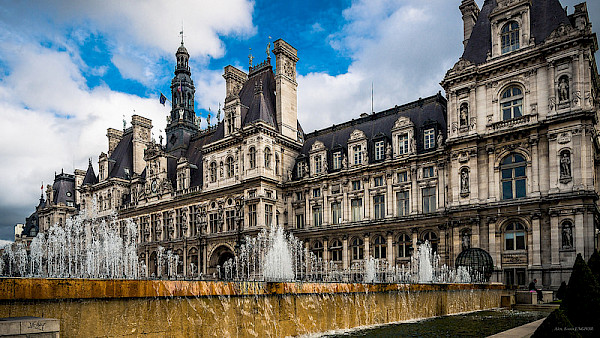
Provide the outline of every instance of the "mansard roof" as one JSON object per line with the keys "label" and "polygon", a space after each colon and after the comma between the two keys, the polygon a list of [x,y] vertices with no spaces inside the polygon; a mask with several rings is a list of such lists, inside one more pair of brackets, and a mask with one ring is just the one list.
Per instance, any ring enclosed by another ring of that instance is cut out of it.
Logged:
{"label": "mansard roof", "polygon": [[[108,178],[116,178],[129,179],[131,174],[133,173],[133,142],[132,144],[133,136],[132,129],[129,128],[109,157],[109,171]],[[129,175],[126,174],[125,169],[128,169]]]}
{"label": "mansard roof", "polygon": [[[203,155],[201,149],[206,145],[223,138],[223,122],[220,122],[216,128],[209,131],[203,131],[195,135],[190,141],[189,146],[185,155],[189,162],[197,167],[197,169],[192,169],[191,172],[190,187],[201,186],[203,182]],[[174,168],[168,167],[169,173],[176,173],[177,160],[173,159],[170,165]],[[176,174],[172,178],[169,177],[176,187]]]}
{"label": "mansard roof", "polygon": [[[558,0],[531,0],[530,20],[531,24],[531,37],[533,37],[536,45],[542,44],[551,33],[561,24],[570,24],[565,11]],[[490,15],[498,6],[496,0],[485,0],[468,42],[465,48],[462,58],[476,64],[481,64],[486,62],[488,54],[491,52],[491,30]]]}
{"label": "mansard roof", "polygon": [[242,105],[242,127],[259,120],[277,128],[275,98],[275,81],[271,64],[265,63],[252,69],[247,80],[242,87],[239,94]]}
{"label": "mansard roof", "polygon": [[67,204],[68,201],[74,204],[75,184],[75,179],[74,175],[62,173],[55,176],[53,187],[53,195],[52,199],[54,204],[58,204],[60,203]]}
{"label": "mansard roof", "polygon": [[87,184],[92,185],[98,183],[98,179],[95,173],[90,158],[89,164],[87,169],[86,174],[82,183],[82,185],[86,185]]}
{"label": "mansard roof", "polygon": [[[414,125],[416,137],[417,152],[423,152],[423,129],[430,126],[435,126],[440,131],[445,140],[446,130],[446,99],[439,93],[436,95],[422,99],[417,101],[376,113],[338,125],[313,132],[305,135],[305,141],[301,153],[307,157],[313,144],[318,141],[322,142],[327,150],[339,148],[346,150],[351,133],[355,130],[359,130],[363,132],[368,140],[384,136],[391,141],[392,130],[396,121],[403,116],[409,118]],[[370,159],[374,159],[372,146],[368,146],[369,156]]]}

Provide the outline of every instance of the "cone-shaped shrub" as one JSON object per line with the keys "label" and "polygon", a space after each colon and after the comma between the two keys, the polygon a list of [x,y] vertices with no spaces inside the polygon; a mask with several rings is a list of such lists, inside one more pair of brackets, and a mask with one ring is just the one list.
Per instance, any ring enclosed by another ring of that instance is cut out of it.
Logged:
{"label": "cone-shaped shrub", "polygon": [[582,337],[579,333],[573,329],[573,326],[565,314],[561,309],[556,309],[550,314],[536,330],[532,336],[532,338],[560,337]]}
{"label": "cone-shaped shrub", "polygon": [[562,302],[561,307],[574,327],[587,327],[585,328],[595,327],[592,332],[597,333],[600,328],[600,288],[586,263],[580,254],[578,254],[570,277],[565,296]]}
{"label": "cone-shaped shrub", "polygon": [[596,248],[588,261],[588,266],[596,279],[597,282],[600,286],[600,254]]}
{"label": "cone-shaped shrub", "polygon": [[559,299],[564,299],[566,291],[567,286],[566,282],[563,281],[560,286],[558,290],[557,289],[556,297]]}

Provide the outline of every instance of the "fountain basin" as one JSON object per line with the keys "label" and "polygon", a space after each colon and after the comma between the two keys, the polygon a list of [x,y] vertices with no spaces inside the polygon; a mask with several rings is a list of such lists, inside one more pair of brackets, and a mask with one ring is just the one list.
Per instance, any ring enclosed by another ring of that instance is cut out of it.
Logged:
{"label": "fountain basin", "polygon": [[176,336],[287,336],[401,321],[499,307],[504,286],[497,284],[375,284],[319,283],[240,282],[133,280],[0,278],[0,317],[35,316],[60,319],[61,336],[114,336],[148,334]]}

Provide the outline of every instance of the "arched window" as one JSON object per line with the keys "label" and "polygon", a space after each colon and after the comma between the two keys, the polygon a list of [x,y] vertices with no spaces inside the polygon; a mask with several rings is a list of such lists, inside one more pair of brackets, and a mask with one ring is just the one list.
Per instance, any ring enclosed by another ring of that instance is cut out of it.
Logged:
{"label": "arched window", "polygon": [[264,151],[264,162],[265,168],[270,169],[271,167],[271,158],[272,156],[270,148],[266,147]]}
{"label": "arched window", "polygon": [[437,252],[439,240],[437,235],[435,232],[431,231],[427,232],[426,232],[423,237],[423,241],[428,241],[432,249],[432,252]]}
{"label": "arched window", "polygon": [[234,175],[234,161],[232,157],[228,157],[226,160],[226,168],[227,176],[228,178],[232,178]]}
{"label": "arched window", "polygon": [[375,237],[374,244],[374,258],[377,259],[384,259],[386,258],[387,250],[386,242],[383,236],[379,235],[380,236]]}
{"label": "arched window", "polygon": [[512,21],[505,25],[502,29],[501,34],[501,53],[504,54],[514,50],[519,49],[519,35],[520,31],[518,22]]}
{"label": "arched window", "polygon": [[254,169],[256,166],[256,150],[254,147],[250,147],[249,150],[249,165],[250,169]]}
{"label": "arched window", "polygon": [[331,260],[335,262],[343,261],[342,260],[342,245],[341,241],[337,240],[333,240],[330,245],[329,250],[331,253]]}
{"label": "arched window", "polygon": [[565,249],[572,249],[573,247],[573,224],[571,221],[567,220],[562,223],[562,248]]}
{"label": "arched window", "polygon": [[398,240],[398,247],[397,256],[400,258],[405,258],[410,257],[412,249],[412,242],[410,236],[406,234],[401,234]]}
{"label": "arched window", "polygon": [[323,243],[320,241],[318,240],[314,242],[312,248],[312,253],[319,259],[323,259],[323,249],[324,251]]}
{"label": "arched window", "polygon": [[514,153],[507,156],[501,163],[502,199],[508,199],[521,198],[526,196],[526,169],[527,163],[524,157]]}
{"label": "arched window", "polygon": [[523,114],[522,108],[523,106],[523,96],[521,88],[515,86],[511,86],[502,93],[500,102],[502,111],[502,120],[509,120],[515,118],[521,117]]}
{"label": "arched window", "polygon": [[505,236],[505,250],[509,251],[520,250],[525,250],[525,245],[526,241],[525,236],[525,228],[521,223],[517,222],[511,222],[506,226],[505,233],[504,238]]}
{"label": "arched window", "polygon": [[364,259],[364,241],[360,238],[357,237],[353,239],[351,244],[352,260],[360,260]]}
{"label": "arched window", "polygon": [[217,179],[217,166],[216,162],[211,162],[210,165],[210,181],[214,183]]}

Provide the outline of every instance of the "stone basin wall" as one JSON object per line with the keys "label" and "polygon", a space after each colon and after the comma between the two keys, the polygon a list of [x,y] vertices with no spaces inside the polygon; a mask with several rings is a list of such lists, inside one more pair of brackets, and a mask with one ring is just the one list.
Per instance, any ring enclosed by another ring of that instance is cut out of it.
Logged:
{"label": "stone basin wall", "polygon": [[504,287],[500,285],[446,284],[376,284],[231,282],[131,280],[47,279],[0,278],[0,317],[33,316],[60,319],[61,336],[119,336],[148,334],[158,336],[277,337],[312,333],[421,318],[499,307]]}

